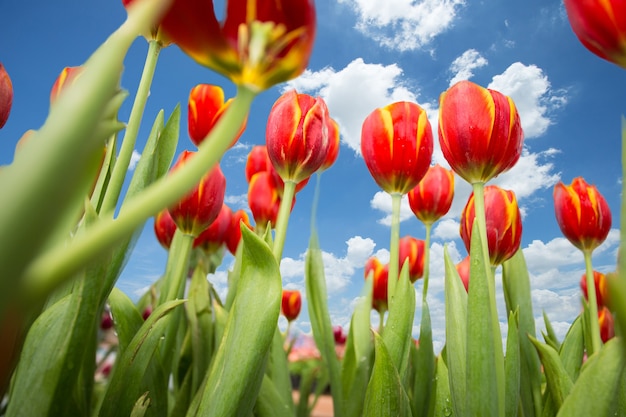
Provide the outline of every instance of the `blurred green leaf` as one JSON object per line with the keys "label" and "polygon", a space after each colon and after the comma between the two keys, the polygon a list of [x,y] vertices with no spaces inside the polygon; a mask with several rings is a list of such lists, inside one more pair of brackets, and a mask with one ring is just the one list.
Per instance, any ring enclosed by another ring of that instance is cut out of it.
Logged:
{"label": "blurred green leaf", "polygon": [[266,372],[273,385],[281,397],[282,403],[286,405],[293,415],[294,407],[292,393],[292,387],[287,358],[287,355],[283,346],[283,338],[277,325],[276,327],[270,351],[269,360],[267,365]]}
{"label": "blurred green leaf", "polygon": [[508,417],[517,417],[520,404],[520,376],[521,372],[520,355],[520,346],[518,326],[518,322],[519,308],[513,312],[509,312],[508,329],[505,362],[505,415]]}
{"label": "blurred green leaf", "polygon": [[115,329],[118,340],[118,355],[124,354],[130,343],[139,330],[144,321],[141,315],[130,298],[118,288],[114,288],[109,297],[109,304],[115,325]]}
{"label": "blurred green leaf", "polygon": [[341,378],[339,364],[336,354],[334,336],[327,303],[328,298],[322,256],[315,233],[313,232],[310,241],[305,264],[305,281],[308,309],[313,334],[316,344],[329,373],[334,412],[335,417],[342,417],[341,403],[343,405]]}
{"label": "blurred green leaf", "polygon": [[[199,393],[197,415],[208,416],[248,416],[252,410],[263,381],[265,365],[279,315],[282,290],[280,271],[269,247],[257,236],[245,227],[242,228],[243,250],[242,270],[238,285],[237,294],[228,317],[224,334],[202,389]],[[263,290],[259,291],[261,285]]]}
{"label": "blurred green leaf", "polygon": [[363,416],[368,417],[385,417],[389,416],[400,417],[408,417],[412,416],[410,402],[401,382],[399,374],[395,366],[382,338],[375,332],[375,359],[372,374],[367,388],[364,407]]}
{"label": "blurred green leaf", "polygon": [[430,415],[433,407],[433,394],[435,387],[435,359],[433,346],[431,322],[428,304],[424,299],[422,306],[422,314],[420,328],[419,346],[417,348],[415,355],[415,371],[413,383],[413,390],[411,402],[414,417]]}
{"label": "blurred green leaf", "polygon": [[453,416],[453,407],[448,375],[449,377],[449,372],[442,354],[436,359],[435,386],[433,390],[434,397],[434,405],[431,415],[435,417],[448,417]]}
{"label": "blurred green leaf", "polygon": [[467,371],[467,350],[466,346],[467,340],[467,294],[455,266],[450,258],[446,245],[444,249],[445,273],[445,301],[446,333],[446,362],[449,373],[449,381],[454,415],[463,416],[467,415],[466,401],[467,395],[466,387]]}
{"label": "blurred green leaf", "polygon": [[546,343],[551,346],[556,350],[560,350],[560,343],[554,331],[548,316],[543,310],[543,315],[544,323],[546,327],[546,333],[541,332]]}
{"label": "blurred green leaf", "polygon": [[543,365],[549,391],[557,409],[559,409],[564,400],[569,396],[572,389],[573,383],[562,363],[557,351],[551,346],[545,343],[539,341],[530,335],[530,339],[535,346],[538,352]]}
{"label": "blurred green leaf", "polygon": [[[265,375],[262,382],[260,391],[254,409],[254,415],[260,417],[293,416],[294,412],[293,405],[285,402],[284,395],[276,386],[269,377]],[[291,388],[287,392],[291,397]]]}
{"label": "blurred green leaf", "polygon": [[150,397],[148,396],[148,392],[146,392],[137,400],[131,412],[130,417],[144,417],[148,408],[150,407]]}
{"label": "blurred green leaf", "polygon": [[573,322],[570,327],[560,348],[559,354],[564,367],[572,381],[576,381],[579,375],[581,367],[583,363],[584,347],[583,332],[581,316],[579,315]]}

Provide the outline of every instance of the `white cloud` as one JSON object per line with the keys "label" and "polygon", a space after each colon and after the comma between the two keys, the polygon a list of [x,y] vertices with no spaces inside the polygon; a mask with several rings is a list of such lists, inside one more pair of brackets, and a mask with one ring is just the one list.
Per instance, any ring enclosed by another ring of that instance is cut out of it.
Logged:
{"label": "white cloud", "polygon": [[138,163],[141,156],[141,155],[137,150],[133,150],[129,163],[128,171],[133,171]]}
{"label": "white cloud", "polygon": [[438,239],[446,241],[449,240],[458,239],[460,236],[460,225],[459,221],[451,218],[446,218],[448,219],[443,219],[435,223],[432,234],[432,237]]}
{"label": "white cloud", "polygon": [[449,83],[450,86],[460,81],[469,79],[474,75],[473,70],[486,66],[488,62],[476,49],[469,49],[453,61],[450,67],[450,72],[454,74]]}
{"label": "white cloud", "polygon": [[363,121],[374,109],[385,106],[393,102],[402,100],[415,101],[416,97],[403,83],[401,77],[403,73],[402,69],[395,64],[387,65],[365,63],[362,58],[357,58],[340,71],[328,67],[316,72],[308,70],[298,78],[286,84],[284,90],[294,88],[300,92],[320,96],[326,101],[330,114],[339,124],[342,140],[359,155],[360,145],[361,129]]}
{"label": "white cloud", "polygon": [[240,209],[249,210],[247,194],[242,194],[238,195],[226,195],[224,198],[224,202],[235,211]]}
{"label": "white cloud", "polygon": [[518,202],[530,196],[539,190],[552,188],[560,179],[560,173],[553,173],[554,165],[552,162],[544,162],[559,151],[552,148],[548,150],[536,153],[530,153],[526,148],[515,166],[510,170],[495,178],[492,183],[497,185],[505,189],[513,190],[515,192]]}
{"label": "white cloud", "polygon": [[525,138],[534,138],[544,134],[552,122],[549,116],[550,112],[566,104],[567,98],[564,91],[552,91],[550,82],[541,69],[534,65],[525,65],[519,62],[512,63],[502,74],[494,76],[488,88],[496,90],[511,97],[517,106],[524,132]]}
{"label": "white cloud", "polygon": [[401,51],[415,50],[426,46],[438,35],[449,29],[453,24],[459,9],[465,2],[461,0],[425,0],[417,2],[410,0],[387,0],[383,6],[377,0],[338,0],[342,3],[347,3],[354,9],[358,16],[357,29],[383,46]]}
{"label": "white cloud", "polygon": [[[392,200],[391,195],[383,191],[378,191],[370,201],[370,206],[375,209],[384,212],[386,216],[378,220],[378,223],[388,226],[392,225],[391,224]],[[401,222],[414,216],[409,204],[407,195],[404,195],[401,202],[400,217]]]}

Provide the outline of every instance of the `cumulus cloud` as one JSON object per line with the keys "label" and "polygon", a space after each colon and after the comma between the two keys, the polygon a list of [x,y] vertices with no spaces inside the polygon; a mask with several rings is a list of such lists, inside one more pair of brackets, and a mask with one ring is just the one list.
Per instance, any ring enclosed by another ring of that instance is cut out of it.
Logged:
{"label": "cumulus cloud", "polygon": [[[370,201],[370,206],[374,209],[382,211],[386,216],[378,220],[378,223],[388,226],[391,225],[392,202],[391,195],[383,191],[378,191]],[[414,215],[410,208],[407,195],[403,195],[401,203],[400,216],[400,222],[410,218]]]}
{"label": "cumulus cloud", "polygon": [[352,7],[358,17],[356,28],[365,35],[373,39],[382,46],[401,51],[416,50],[428,45],[436,36],[451,28],[460,8],[464,4],[464,0],[425,0],[418,2],[410,0],[389,0],[385,2],[385,7],[381,7],[380,1],[372,0],[339,0],[341,4],[345,3]]}
{"label": "cumulus cloud", "polygon": [[248,198],[247,194],[241,194],[239,195],[226,195],[224,198],[224,202],[234,211],[242,209],[249,211]]}
{"label": "cumulus cloud", "polygon": [[473,70],[486,66],[488,62],[476,49],[469,49],[460,56],[455,59],[450,66],[450,71],[453,75],[449,84],[451,86],[456,83],[463,80],[469,80],[474,74]]}
{"label": "cumulus cloud", "polygon": [[136,167],[136,166],[139,161],[141,157],[141,155],[137,150],[133,150],[130,160],[128,169],[129,171],[133,171]]}

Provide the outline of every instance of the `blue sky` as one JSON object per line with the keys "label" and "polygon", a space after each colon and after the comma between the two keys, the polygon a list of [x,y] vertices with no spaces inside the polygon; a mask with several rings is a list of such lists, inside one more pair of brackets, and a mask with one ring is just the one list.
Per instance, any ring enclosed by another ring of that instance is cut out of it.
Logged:
{"label": "blue sky", "polygon": [[[592,55],[577,41],[568,23],[560,0],[531,0],[524,2],[441,0],[317,0],[318,26],[316,42],[308,69],[300,78],[262,93],[253,105],[247,129],[236,146],[223,157],[222,168],[227,178],[227,202],[233,209],[247,208],[244,164],[251,146],[264,143],[265,122],[272,103],[288,88],[323,97],[341,129],[341,148],[337,163],[322,176],[317,225],[326,264],[332,322],[347,326],[355,300],[363,287],[363,264],[370,255],[388,256],[390,199],[377,188],[358,152],[361,122],[373,109],[400,100],[413,100],[426,109],[436,130],[439,95],[457,80],[468,79],[511,96],[518,106],[526,140],[524,154],[515,168],[493,182],[516,192],[524,217],[523,246],[529,268],[538,330],[543,329],[541,310],[545,310],[561,337],[580,309],[579,281],[584,269],[581,254],[561,236],[553,214],[552,186],[561,179],[568,185],[577,175],[598,186],[614,212],[613,228],[605,244],[594,254],[594,267],[604,272],[614,269],[618,238],[618,212],[621,187],[620,146],[620,116],[625,113],[626,82],[623,70]],[[45,120],[51,86],[63,67],[80,65],[126,17],[121,1],[93,2],[70,0],[58,3],[36,0],[25,4],[0,0],[0,59],[12,78],[15,96],[10,118],[0,133],[0,164],[10,164],[17,139],[28,129],[37,129]],[[186,132],[187,95],[198,82],[220,84],[229,98],[235,92],[231,82],[196,64],[172,45],[161,52],[137,147],[139,154],[154,117],[161,108],[167,117],[178,102],[183,109],[179,151],[194,148]],[[471,189],[457,177],[456,197],[449,216],[434,225],[429,296],[436,345],[440,347],[443,340],[443,245],[447,243],[455,262],[467,255],[458,233],[458,218]],[[285,286],[303,289],[303,263],[308,241],[314,180],[298,196],[290,223],[281,269]],[[150,219],[118,286],[134,298],[162,273],[167,256],[154,237]],[[138,37],[127,56],[121,85],[131,93],[119,117],[126,121],[147,51],[147,41]],[[400,234],[424,238],[424,229],[405,204]],[[217,274],[208,278],[223,292],[225,288],[225,275],[233,259],[227,256]],[[296,327],[305,332],[310,329],[305,303]],[[446,164],[436,142],[433,162]]]}

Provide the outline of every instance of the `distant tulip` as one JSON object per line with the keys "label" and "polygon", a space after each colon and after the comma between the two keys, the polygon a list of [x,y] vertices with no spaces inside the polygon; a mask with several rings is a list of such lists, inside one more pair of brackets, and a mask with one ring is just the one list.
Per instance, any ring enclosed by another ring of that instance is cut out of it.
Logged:
{"label": "distant tulip", "polygon": [[345,333],[344,335],[343,330],[341,326],[337,325],[333,327],[333,334],[335,342],[335,344],[339,345],[343,345],[345,344],[347,339]]}
{"label": "distant tulip", "polygon": [[1,62],[0,64],[0,129],[4,126],[7,121],[12,107],[13,97],[13,89],[11,80],[5,68]]}
{"label": "distant tulip", "polygon": [[73,83],[80,74],[82,70],[82,66],[77,66],[75,67],[65,67],[55,81],[51,90],[50,97],[50,103],[53,104],[58,98],[63,90]]}
{"label": "distant tulip", "polygon": [[306,179],[320,168],[325,161],[329,149],[328,128],[329,113],[325,103],[321,98],[317,98],[304,94],[298,94],[295,90],[291,90],[281,96],[274,104],[268,117],[266,133],[266,145],[269,158],[276,171],[284,181],[290,180],[297,183]]}
{"label": "distant tulip", "polygon": [[213,222],[196,237],[193,244],[194,247],[202,248],[205,252],[210,253],[214,252],[221,248],[226,242],[227,237],[231,227],[231,223],[233,214],[231,209],[225,204],[223,203],[218,215]]}
{"label": "distant tulip", "polygon": [[248,215],[245,211],[240,209],[233,213],[231,218],[231,222],[226,241],[226,245],[228,249],[231,254],[235,255],[240,242],[242,233],[241,230],[241,224],[244,223],[247,227],[251,229],[250,221]]}
{"label": "distant tulip", "polygon": [[283,314],[287,319],[290,322],[296,319],[299,315],[301,310],[301,306],[302,300],[300,291],[296,290],[283,290],[282,295],[282,301],[281,310]]}
{"label": "distant tulip", "polygon": [[399,270],[403,267],[404,262],[408,260],[409,277],[411,282],[414,283],[420,278],[422,278],[424,271],[425,242],[410,236],[404,236],[399,241]]}
{"label": "distant tulip", "polygon": [[328,120],[328,135],[329,145],[327,154],[325,159],[322,165],[319,169],[319,172],[326,170],[332,166],[335,162],[337,160],[340,146],[340,138],[339,127],[336,121],[330,118]]}
{"label": "distant tulip", "polygon": [[598,317],[600,332],[601,341],[605,343],[609,340],[615,336],[614,321],[613,316],[611,312],[606,306],[599,308]]}
{"label": "distant tulip", "polygon": [[173,237],[176,231],[177,227],[168,210],[164,209],[155,216],[154,223],[154,229],[157,239],[161,245],[164,249],[169,249],[171,245]]}
{"label": "distant tulip", "polygon": [[[201,144],[228,108],[233,99],[230,99],[225,102],[223,89],[219,86],[207,84],[198,84],[191,90],[188,101],[188,127],[189,135],[193,143],[197,146]],[[239,131],[232,141],[231,146],[235,144],[245,129],[246,125],[244,122]]]}
{"label": "distant tulip", "polygon": [[439,165],[435,165],[430,167],[425,175],[419,183],[408,194],[408,199],[411,210],[419,220],[426,224],[432,224],[445,215],[450,210],[454,195],[454,175],[452,171],[446,169]]}
{"label": "distant tulip", "polygon": [[602,58],[616,64],[622,68],[626,68],[626,3],[619,0],[565,0],[564,3],[570,24],[574,32],[582,44],[593,53]]}
{"label": "distant tulip", "polygon": [[[215,165],[200,181],[197,186],[177,203],[168,208],[169,212],[177,226],[183,232],[197,237],[200,233],[210,225],[218,215],[222,207],[226,185],[226,181],[219,165]],[[189,151],[184,151],[171,169],[174,170],[185,164],[187,160],[196,154]]]}
{"label": "distant tulip", "polygon": [[433,139],[431,127],[424,109],[415,103],[407,102],[396,102],[389,105],[375,110],[367,116],[362,126],[361,137],[361,151],[365,162],[370,173],[378,185],[386,192],[405,194],[415,187],[424,176],[429,168],[433,151]]}
{"label": "distant tulip", "polygon": [[268,222],[271,223],[271,227],[275,227],[281,200],[279,194],[269,172],[265,171],[253,175],[250,181],[248,191],[248,203],[254,219],[257,228],[265,229]]}
{"label": "distant tulip", "polygon": [[[484,187],[486,230],[490,260],[492,265],[499,265],[513,256],[520,247],[522,232],[522,225],[521,216],[515,195],[513,191],[506,190],[494,185]],[[460,231],[462,239],[468,252],[470,251],[470,247],[472,228],[475,217],[474,193],[472,193],[462,213]]]}
{"label": "distant tulip", "polygon": [[[265,171],[269,172],[272,180],[279,195],[282,196],[284,188],[284,182],[273,166],[269,158],[267,151],[267,147],[264,145],[255,145],[248,155],[245,169],[246,179],[249,183],[253,175],[258,172]],[[305,187],[309,180],[309,177],[308,177],[296,184],[295,193],[300,191]]]}
{"label": "distant tulip", "polygon": [[171,6],[161,22],[161,27],[169,39],[177,44],[180,49],[199,63],[228,77],[237,85],[243,85],[254,91],[264,90],[274,85],[294,78],[301,74],[307,66],[312,49],[315,35],[316,19],[313,0],[277,0],[273,1],[249,0],[227,0],[225,7],[225,19],[221,22],[217,19],[212,1],[196,1],[174,0]]}
{"label": "distant tulip", "polygon": [[[593,271],[596,297],[598,307],[606,306],[609,298],[608,287],[608,283],[605,274],[598,271]],[[580,286],[584,296],[585,300],[588,300],[588,296],[586,274],[583,274],[580,281]]]}
{"label": "distant tulip", "polygon": [[470,183],[484,183],[513,167],[521,155],[523,144],[523,134],[520,119],[515,105],[512,99],[494,90],[484,88],[469,81],[459,81],[440,96],[439,124],[438,128],[440,145],[444,156],[455,173]]}
{"label": "distant tulip", "polygon": [[460,277],[466,291],[468,291],[469,286],[470,272],[470,258],[468,254],[460,263],[456,264],[456,269]]}
{"label": "distant tulip", "polygon": [[369,273],[373,273],[373,284],[372,307],[380,313],[384,313],[388,308],[388,264],[383,265],[376,257],[370,257],[366,262],[364,270],[365,278],[369,277]]}
{"label": "distant tulip", "polygon": [[579,177],[574,179],[571,185],[566,187],[561,181],[555,186],[553,195],[557,222],[563,234],[574,246],[583,251],[592,251],[602,243],[607,237],[611,227],[612,217],[607,202],[594,186],[587,184],[583,178]]}

